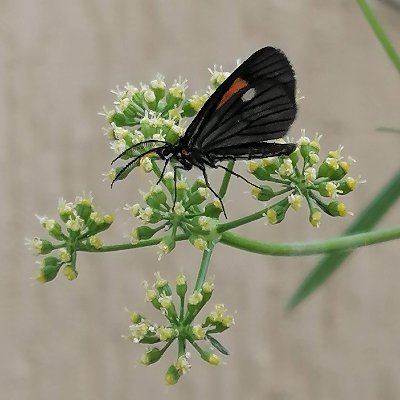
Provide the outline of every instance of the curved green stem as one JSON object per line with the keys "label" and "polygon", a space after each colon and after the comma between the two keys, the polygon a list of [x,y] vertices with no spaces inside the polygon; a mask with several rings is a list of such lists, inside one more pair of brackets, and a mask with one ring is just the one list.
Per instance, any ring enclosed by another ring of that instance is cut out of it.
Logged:
{"label": "curved green stem", "polygon": [[400,72],[400,57],[393,46],[379,22],[375,14],[371,8],[366,0],[356,0],[359,6],[363,12],[369,24],[373,30],[377,38],[380,42],[397,71]]}
{"label": "curved green stem", "polygon": [[213,242],[209,242],[208,245],[208,250],[203,251],[203,256],[202,258],[200,267],[197,278],[195,288],[194,290],[199,291],[200,291],[205,281],[211,256],[213,249],[215,245]]}
{"label": "curved green stem", "polygon": [[303,243],[271,243],[254,240],[227,232],[223,233],[221,237],[220,242],[239,249],[261,254],[280,256],[301,256],[325,253],[336,251],[341,251],[383,242],[398,239],[400,238],[400,226],[392,228],[379,230],[340,237],[335,239]]}
{"label": "curved green stem", "polygon": [[261,218],[262,218],[265,213],[265,209],[264,209],[254,213],[229,222],[223,224],[219,224],[217,227],[217,232],[220,233],[227,231],[248,223],[252,222]]}
{"label": "curved green stem", "polygon": [[[159,244],[166,236],[154,239],[142,240],[135,244],[128,243],[104,246],[99,249],[97,249],[90,247],[86,247],[82,246],[77,248],[76,250],[80,251],[98,253],[117,251],[132,249],[136,248],[147,247]],[[175,236],[175,241],[180,241],[187,240],[190,236],[187,234],[181,234]]]}

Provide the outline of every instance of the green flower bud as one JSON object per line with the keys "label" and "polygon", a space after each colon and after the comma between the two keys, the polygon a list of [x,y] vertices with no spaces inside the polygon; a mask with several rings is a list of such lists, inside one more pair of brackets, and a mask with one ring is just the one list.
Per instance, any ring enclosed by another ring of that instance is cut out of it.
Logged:
{"label": "green flower bud", "polygon": [[268,208],[268,209],[264,215],[265,215],[269,224],[277,224],[281,222],[283,220],[288,209],[290,204],[287,198],[285,198],[278,203]]}
{"label": "green flower bud", "polygon": [[156,347],[154,347],[154,348],[148,351],[142,356],[141,360],[140,360],[142,364],[147,365],[145,366],[150,365],[156,362],[161,358],[164,353],[165,352],[161,350]]}
{"label": "green flower bud", "polygon": [[318,192],[324,197],[329,197],[333,199],[337,196],[338,192],[338,187],[335,183],[328,181],[330,182],[321,182],[317,187]]}
{"label": "green flower bud", "polygon": [[352,191],[356,188],[358,184],[358,180],[355,179],[351,177],[347,177],[346,179],[340,182],[339,183],[338,189],[342,192],[341,194],[345,195]]}
{"label": "green flower bud", "polygon": [[98,233],[105,230],[109,228],[113,222],[114,218],[112,214],[105,214],[103,215],[95,211],[90,214],[90,216],[87,224],[88,232],[92,235]]}
{"label": "green flower bud", "polygon": [[139,216],[142,221],[153,224],[160,222],[163,218],[161,214],[156,210],[150,207],[146,207],[145,209],[141,209],[139,212]]}
{"label": "green flower bud", "polygon": [[311,208],[310,210],[310,214],[309,219],[310,223],[315,227],[319,227],[321,222],[322,215],[321,211],[316,208]]}
{"label": "green flower bud", "polygon": [[176,183],[176,201],[178,202],[182,202],[185,198],[186,200],[188,189],[188,185],[186,181],[184,180],[178,180]]}
{"label": "green flower bud", "polygon": [[189,100],[185,100],[182,105],[183,114],[181,115],[184,117],[193,117],[197,113],[191,102]]}
{"label": "green flower bud", "polygon": [[53,219],[50,219],[46,217],[42,217],[44,218],[39,218],[41,224],[46,230],[49,234],[49,235],[58,240],[65,240],[66,238],[62,231],[61,225]]}
{"label": "green flower bud", "polygon": [[202,359],[212,365],[218,365],[220,362],[221,361],[219,356],[215,354],[214,354],[204,351],[203,350],[200,354]]}
{"label": "green flower bud", "polygon": [[42,261],[41,269],[40,270],[36,278],[39,282],[44,283],[51,281],[57,276],[58,272],[61,267],[62,263],[59,262],[58,258],[50,256],[49,257],[45,257]]}
{"label": "green flower bud", "polygon": [[265,171],[270,175],[275,174],[276,172],[279,168],[281,164],[281,159],[278,157],[270,157],[262,159],[262,166]]}
{"label": "green flower bud", "polygon": [[139,323],[144,319],[139,313],[132,311],[127,310],[129,314],[130,321],[134,324],[138,324]]}
{"label": "green flower bud", "polygon": [[159,337],[152,332],[148,332],[143,338],[141,338],[139,342],[143,344],[152,344],[159,343],[160,341]]}
{"label": "green flower bud", "polygon": [[339,161],[338,166],[338,167],[335,171],[331,176],[331,179],[338,180],[342,179],[348,172],[350,168],[350,164],[348,162],[344,161]]}
{"label": "green flower bud", "polygon": [[323,163],[319,167],[317,176],[318,178],[323,177],[330,177],[330,179],[338,168],[338,163],[336,158],[334,158],[330,157],[330,158],[325,159]]}
{"label": "green flower bud", "polygon": [[140,130],[146,139],[150,138],[155,134],[157,133],[157,128],[153,126],[152,121],[147,117],[145,117],[140,120]]}
{"label": "green flower bud", "polygon": [[151,238],[160,230],[157,228],[155,229],[148,226],[142,226],[132,229],[130,236],[132,245],[137,243],[141,240],[146,240]]}
{"label": "green flower bud", "polygon": [[174,249],[176,244],[175,239],[171,236],[167,236],[158,244],[160,256],[159,255],[159,260],[161,256],[169,253]]}
{"label": "green flower bud", "polygon": [[328,211],[329,215],[334,216],[338,216],[343,217],[349,214],[346,207],[344,203],[335,201],[328,204]]}
{"label": "green flower bud", "polygon": [[203,296],[200,291],[195,290],[191,296],[190,294],[188,301],[188,305],[187,307],[190,314],[194,315],[198,313],[203,306]]}
{"label": "green flower bud", "polygon": [[190,189],[192,193],[196,192],[199,188],[207,188],[206,183],[203,177],[198,177],[193,184]]}
{"label": "green flower bud", "polygon": [[194,205],[198,205],[205,201],[209,195],[208,190],[207,188],[203,187],[199,187],[198,189],[189,196],[189,198],[187,206]]}
{"label": "green flower bud", "polygon": [[156,96],[153,90],[149,89],[145,89],[143,93],[144,100],[150,110],[155,110],[157,106],[157,101]]}
{"label": "green flower bud", "polygon": [[181,274],[176,278],[176,293],[177,293],[179,297],[184,298],[187,291],[187,283],[185,275]]}
{"label": "green flower bud", "polygon": [[205,208],[205,215],[211,218],[218,220],[219,217],[222,212],[223,212],[222,205],[219,199],[215,199],[212,203],[207,204]]}
{"label": "green flower bud", "polygon": [[166,133],[166,141],[170,143],[176,143],[179,139],[182,135],[183,137],[184,132],[183,128],[173,123]]}
{"label": "green flower bud", "polygon": [[75,209],[77,213],[77,215],[86,221],[88,220],[90,216],[93,211],[93,207],[92,202],[90,198],[81,198],[77,204],[76,203]]}
{"label": "green flower bud", "polygon": [[31,240],[27,240],[26,244],[29,245],[34,255],[42,255],[47,254],[54,250],[54,246],[50,241],[36,237],[35,237]]}
{"label": "green flower bud", "polygon": [[191,337],[195,340],[203,340],[205,337],[205,331],[202,327],[201,325],[196,325],[191,327],[190,326],[191,333],[190,331]]}
{"label": "green flower bud", "polygon": [[163,85],[157,84],[159,85],[153,85],[153,82],[156,82],[152,80],[151,84],[156,100],[157,103],[162,99],[164,98],[166,91],[165,83],[163,82],[162,81]]}
{"label": "green flower bud", "polygon": [[175,188],[174,185],[174,176],[173,172],[167,172],[164,176],[164,180],[163,180],[165,185],[170,193],[174,193]]}
{"label": "green flower bud", "polygon": [[170,287],[168,281],[161,277],[160,272],[156,272],[155,274],[156,278],[155,287],[160,295],[162,295],[171,296],[172,292]]}
{"label": "green flower bud", "polygon": [[159,327],[157,331],[159,337],[161,341],[165,341],[167,342],[173,339],[177,336],[176,330],[172,328],[168,327]]}
{"label": "green flower bud", "polygon": [[103,247],[103,244],[100,238],[96,235],[93,235],[88,238],[88,240],[89,244],[96,249],[99,249]]}
{"label": "green flower bud", "polygon": [[201,251],[204,251],[208,249],[208,244],[206,240],[201,237],[195,236],[190,236],[189,239],[190,243],[196,248]]}
{"label": "green flower bud", "polygon": [[176,365],[171,365],[168,369],[166,374],[165,377],[165,383],[168,385],[173,385],[177,383],[181,375],[175,366]]}
{"label": "green flower bud", "polygon": [[78,273],[76,269],[73,265],[67,265],[63,267],[63,272],[66,278],[71,281],[76,279],[78,275]]}
{"label": "green flower bud", "polygon": [[264,185],[260,188],[256,187],[252,187],[251,192],[252,197],[260,201],[268,201],[275,196],[274,192],[270,186],[268,185]]}
{"label": "green flower bud", "polygon": [[111,123],[112,121],[116,126],[120,127],[128,125],[127,124],[127,120],[124,114],[122,113],[116,112],[112,115],[111,119]]}
{"label": "green flower bud", "polygon": [[204,304],[209,301],[209,300],[211,297],[214,290],[214,283],[211,281],[205,281],[203,285],[202,286],[201,293],[203,297],[202,302]]}

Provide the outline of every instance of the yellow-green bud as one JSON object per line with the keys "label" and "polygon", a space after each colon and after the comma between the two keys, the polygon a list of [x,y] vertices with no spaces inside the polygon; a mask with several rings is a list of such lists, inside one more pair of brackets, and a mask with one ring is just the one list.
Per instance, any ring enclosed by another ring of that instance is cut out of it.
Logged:
{"label": "yellow-green bud", "polygon": [[169,327],[159,327],[157,331],[159,337],[161,341],[168,341],[171,339],[176,337],[176,333],[175,330]]}
{"label": "yellow-green bud", "polygon": [[187,291],[187,283],[185,275],[181,274],[176,278],[176,291],[179,297],[184,298],[185,295]]}
{"label": "yellow-green bud", "polygon": [[174,238],[171,236],[167,236],[158,244],[160,256],[170,253],[175,247],[176,243]]}
{"label": "yellow-green bud", "polygon": [[200,204],[205,201],[209,194],[207,188],[203,187],[199,187],[196,191],[192,192],[189,199],[188,205],[196,205]]}
{"label": "yellow-green bud", "polygon": [[339,183],[339,185],[338,189],[341,190],[341,191],[343,195],[347,194],[352,191],[356,188],[358,184],[358,180],[355,179],[351,177],[347,177],[347,178]]}
{"label": "yellow-green bud", "polygon": [[95,248],[95,249],[99,249],[102,248],[103,244],[100,238],[96,235],[93,235],[88,238],[89,244]]}
{"label": "yellow-green bud", "polygon": [[215,354],[210,353],[205,351],[201,352],[201,358],[212,365],[218,365],[220,362],[220,357]]}
{"label": "yellow-green bud", "polygon": [[141,240],[145,240],[149,239],[154,236],[155,233],[158,232],[158,229],[154,229],[148,226],[142,226],[132,229],[130,236],[131,238],[131,243],[134,244],[138,243]]}
{"label": "yellow-green bud", "polygon": [[164,352],[156,347],[153,348],[145,353],[140,360],[143,365],[150,365],[158,361],[162,356]]}
{"label": "yellow-green bud", "polygon": [[92,200],[88,197],[83,197],[85,198],[80,198],[78,203],[76,204],[75,209],[77,213],[77,215],[81,217],[83,220],[87,221],[89,218],[93,210]]}
{"label": "yellow-green bud", "polygon": [[78,273],[74,266],[70,265],[65,265],[63,269],[63,272],[66,278],[71,281],[76,279],[78,275]]}
{"label": "yellow-green bud", "polygon": [[147,205],[153,208],[159,208],[161,204],[165,204],[167,203],[167,199],[166,195],[160,186],[156,186],[152,187],[151,191],[145,194],[144,197],[145,201]]}
{"label": "yellow-green bud", "polygon": [[140,323],[143,319],[143,318],[139,313],[132,311],[127,310],[129,314],[130,321],[134,324],[136,324]]}
{"label": "yellow-green bud", "polygon": [[175,366],[176,365],[171,365],[168,369],[166,374],[165,377],[165,383],[168,385],[173,385],[177,383],[181,375]]}
{"label": "yellow-green bud", "polygon": [[60,224],[55,221],[55,220],[44,217],[44,218],[39,219],[42,225],[46,230],[49,234],[49,235],[58,240],[64,240],[65,238],[64,234],[62,233],[62,229]]}
{"label": "yellow-green bud", "polygon": [[35,255],[43,254],[41,255],[47,254],[54,250],[54,246],[50,241],[36,237],[31,240],[27,243],[31,246],[32,252]]}
{"label": "yellow-green bud", "polygon": [[343,161],[339,161],[338,166],[338,167],[335,171],[331,176],[331,179],[339,180],[343,178],[349,171],[350,167],[350,163],[342,160]]}
{"label": "yellow-green bud", "polygon": [[287,211],[289,207],[289,202],[287,197],[276,204],[268,208],[267,212],[264,214],[269,224],[277,224],[281,222],[284,218]]}
{"label": "yellow-green bud", "polygon": [[324,162],[319,166],[317,177],[332,177],[335,172],[338,168],[339,167],[336,158],[328,158],[324,160]]}
{"label": "yellow-green bud", "polygon": [[222,212],[223,211],[222,206],[222,205],[219,199],[215,199],[212,203],[208,203],[205,208],[205,215],[209,217],[213,218],[217,220]]}
{"label": "yellow-green bud", "polygon": [[336,198],[338,193],[338,188],[336,184],[332,182],[328,181],[330,182],[321,182],[318,186],[317,188],[319,193],[324,197],[329,197],[332,199]]}
{"label": "yellow-green bud", "polygon": [[195,237],[191,236],[189,239],[189,240],[194,247],[201,251],[204,251],[208,249],[208,244],[206,240],[205,240],[201,237]]}
{"label": "yellow-green bud", "polygon": [[202,188],[206,188],[206,184],[204,178],[202,177],[198,177],[192,185],[190,189],[192,193],[196,192],[200,187]]}
{"label": "yellow-green bud", "polygon": [[48,282],[54,279],[57,275],[60,268],[62,264],[59,262],[58,258],[52,256],[48,256],[43,259],[41,263],[41,267],[39,272],[36,278],[39,282],[43,283]]}
{"label": "yellow-green bud", "polygon": [[315,227],[319,227],[321,222],[322,215],[321,211],[315,208],[312,208],[310,211],[309,222],[310,220],[311,225]]}
{"label": "yellow-green bud", "polygon": [[274,192],[270,186],[268,185],[263,185],[261,188],[257,187],[252,187],[251,192],[253,198],[260,201],[267,201],[274,197]]}
{"label": "yellow-green bud", "polygon": [[330,203],[329,203],[327,208],[330,215],[335,216],[339,216],[343,217],[349,214],[346,207],[344,203],[335,201]]}
{"label": "yellow-green bud", "polygon": [[205,337],[205,332],[201,325],[196,325],[192,327],[192,334],[196,341],[197,340],[203,340]]}

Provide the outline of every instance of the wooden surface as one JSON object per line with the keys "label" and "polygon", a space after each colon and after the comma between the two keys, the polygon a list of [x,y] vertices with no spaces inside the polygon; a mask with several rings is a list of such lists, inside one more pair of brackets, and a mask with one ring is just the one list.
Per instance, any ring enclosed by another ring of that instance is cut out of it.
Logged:
{"label": "wooden surface", "polygon": [[[155,248],[104,255],[79,255],[79,280],[69,283],[61,276],[49,285],[40,285],[31,279],[36,272],[35,260],[23,246],[24,238],[43,233],[33,214],[55,216],[58,196],[73,200],[77,194],[91,191],[100,210],[116,212],[118,223],[106,236],[108,242],[124,241],[133,224],[121,207],[139,200],[138,188],[147,189],[148,177],[137,173],[111,191],[102,178],[113,155],[101,130],[104,121],[96,115],[104,103],[110,107],[113,97],[107,92],[118,84],[146,82],[162,71],[170,82],[179,75],[188,78],[192,91],[204,89],[208,83],[207,67],[217,64],[232,70],[238,57],[243,59],[259,47],[272,44],[285,50],[296,70],[299,87],[305,97],[291,135],[299,137],[301,128],[324,134],[322,145],[325,151],[344,144],[346,152],[358,160],[352,175],[365,177],[369,181],[345,201],[356,215],[399,166],[399,136],[375,132],[377,126],[399,127],[399,77],[386,58],[353,0],[323,1],[190,1],[0,0],[0,57],[1,185],[0,198],[2,267],[0,271],[0,398],[15,400],[91,400],[151,398],[184,399],[254,399],[285,400],[400,399],[400,283],[399,242],[394,242],[358,250],[329,282],[292,315],[283,315],[283,305],[318,258],[274,258],[244,253],[219,245],[209,267],[216,276],[215,302],[222,302],[236,314],[237,325],[224,335],[223,341],[232,353],[225,366],[211,367],[193,357],[193,369],[176,387],[165,389],[162,376],[175,355],[174,351],[151,368],[136,365],[144,349],[120,339],[129,326],[123,306],[150,314],[143,300],[142,280],[152,280],[155,270],[172,280],[182,269],[193,281],[201,253],[184,244],[158,262]],[[352,218],[341,220],[325,218],[319,231],[309,226],[305,210],[296,215],[293,211],[282,226],[272,227],[256,222],[241,231],[264,240],[291,241],[333,237],[343,231]],[[246,185],[235,181],[229,193],[228,212],[232,218],[255,209]],[[400,11],[381,2],[372,2],[395,44],[400,40]],[[379,226],[399,224],[398,204]],[[218,181],[219,173],[211,173],[211,181]]]}

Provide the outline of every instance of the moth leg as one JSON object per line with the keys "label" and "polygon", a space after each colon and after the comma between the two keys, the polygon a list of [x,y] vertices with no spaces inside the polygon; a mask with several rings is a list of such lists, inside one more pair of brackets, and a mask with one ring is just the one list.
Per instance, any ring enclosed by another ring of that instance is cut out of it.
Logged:
{"label": "moth leg", "polygon": [[216,165],[216,168],[221,168],[226,171],[237,177],[242,179],[243,180],[247,183],[259,189],[263,189],[261,187],[257,185],[246,179],[246,178],[230,169],[222,165]]}
{"label": "moth leg", "polygon": [[208,178],[205,167],[204,169],[203,167],[201,170],[203,174],[204,179],[207,187],[218,199],[220,202],[222,207],[223,213],[226,219],[227,219],[227,215],[225,209],[222,199],[217,192],[214,191],[211,186],[208,179]]}
{"label": "moth leg", "polygon": [[169,160],[168,158],[165,162],[159,178],[156,184],[157,185],[161,182],[164,176],[165,172],[166,169],[169,162]]}

